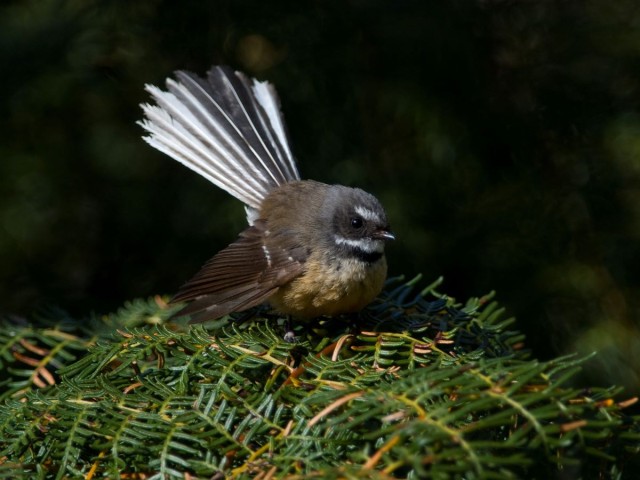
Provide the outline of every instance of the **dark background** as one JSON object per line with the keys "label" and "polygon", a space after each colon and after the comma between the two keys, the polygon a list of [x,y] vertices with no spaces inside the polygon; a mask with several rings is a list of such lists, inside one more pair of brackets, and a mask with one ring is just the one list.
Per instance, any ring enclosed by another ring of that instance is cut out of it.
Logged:
{"label": "dark background", "polygon": [[138,104],[148,100],[143,83],[161,84],[176,68],[204,73],[211,64],[226,63],[276,85],[303,177],[358,186],[374,193],[385,205],[398,239],[389,250],[390,274],[425,275],[424,284],[444,275],[441,291],[462,300],[494,290],[526,335],[534,356],[544,359],[564,352],[601,352],[585,369],[591,382],[625,385],[637,393],[640,353],[638,314],[640,223],[640,8],[634,0],[542,1],[179,1],[122,2],[55,0],[4,1],[0,7],[0,311],[27,315],[42,305],[58,305],[81,317],[113,311],[127,299],[172,293],[209,257],[231,241],[244,226],[243,207],[200,177],[143,143]]}

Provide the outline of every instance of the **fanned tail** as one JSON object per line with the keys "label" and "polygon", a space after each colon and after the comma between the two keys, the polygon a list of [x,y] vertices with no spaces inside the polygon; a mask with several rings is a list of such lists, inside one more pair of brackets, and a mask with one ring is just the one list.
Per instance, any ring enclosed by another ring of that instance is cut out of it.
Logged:
{"label": "fanned tail", "polygon": [[290,150],[286,130],[279,106],[279,100],[274,88],[268,83],[250,79],[226,66],[215,66],[209,71],[206,79],[189,72],[179,71],[175,73],[177,81],[170,79],[166,81],[168,92],[148,84],[145,89],[150,92],[157,105],[141,104],[146,119],[138,123],[150,134],[142,138],[155,148],[165,153],[231,194],[253,209],[257,209],[266,195],[274,188],[284,183],[300,179],[296,164]]}

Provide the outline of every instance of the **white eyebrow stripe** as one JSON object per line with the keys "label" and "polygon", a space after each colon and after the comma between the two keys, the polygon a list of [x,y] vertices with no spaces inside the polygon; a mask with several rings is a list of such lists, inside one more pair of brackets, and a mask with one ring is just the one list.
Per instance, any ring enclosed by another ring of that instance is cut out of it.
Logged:
{"label": "white eyebrow stripe", "polygon": [[355,207],[355,212],[359,215],[364,219],[372,222],[381,223],[381,219],[377,213],[369,209],[359,205]]}
{"label": "white eyebrow stripe", "polygon": [[358,239],[349,239],[335,234],[334,238],[337,245],[345,245],[362,251],[368,253],[384,253],[384,242],[380,240],[376,240],[368,238]]}

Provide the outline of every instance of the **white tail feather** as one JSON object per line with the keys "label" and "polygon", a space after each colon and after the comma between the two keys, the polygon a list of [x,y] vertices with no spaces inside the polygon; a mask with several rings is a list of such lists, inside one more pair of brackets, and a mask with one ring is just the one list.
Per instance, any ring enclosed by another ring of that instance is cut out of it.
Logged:
{"label": "white tail feather", "polygon": [[256,99],[264,110],[268,117],[273,131],[278,135],[281,144],[284,148],[284,153],[289,162],[282,165],[287,168],[287,175],[298,177],[297,167],[290,150],[283,117],[282,118],[278,97],[273,86],[267,82],[259,82],[254,79],[252,89]]}
{"label": "white tail feather", "polygon": [[179,81],[167,80],[168,92],[147,84],[146,88],[158,105],[142,104],[145,120],[138,123],[150,134],[144,138],[149,144],[178,161],[237,198],[253,209],[257,209],[266,195],[275,187],[289,181],[299,180],[296,164],[291,153],[276,92],[268,83],[254,81],[250,83],[246,77],[225,67],[213,67],[206,81],[190,73],[178,72]]}

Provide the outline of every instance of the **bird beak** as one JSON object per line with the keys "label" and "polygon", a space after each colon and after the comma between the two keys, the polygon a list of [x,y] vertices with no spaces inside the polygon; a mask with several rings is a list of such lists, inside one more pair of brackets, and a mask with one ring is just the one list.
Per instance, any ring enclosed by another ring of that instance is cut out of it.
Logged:
{"label": "bird beak", "polygon": [[387,228],[385,229],[381,229],[377,230],[373,233],[372,238],[377,239],[388,241],[389,240],[395,240],[395,235]]}

